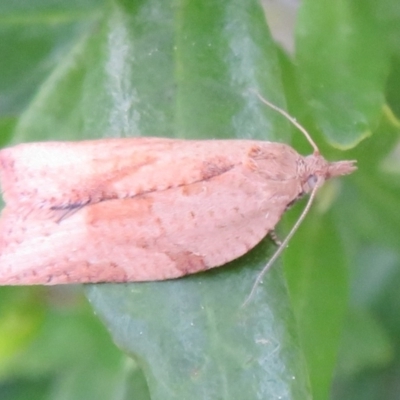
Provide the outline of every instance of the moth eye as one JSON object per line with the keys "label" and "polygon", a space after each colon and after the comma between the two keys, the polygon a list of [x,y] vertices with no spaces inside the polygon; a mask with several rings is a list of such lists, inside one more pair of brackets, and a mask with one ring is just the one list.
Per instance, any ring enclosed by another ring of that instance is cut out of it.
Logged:
{"label": "moth eye", "polygon": [[316,185],[318,181],[318,179],[316,175],[310,175],[307,180],[307,182],[310,188],[313,189]]}

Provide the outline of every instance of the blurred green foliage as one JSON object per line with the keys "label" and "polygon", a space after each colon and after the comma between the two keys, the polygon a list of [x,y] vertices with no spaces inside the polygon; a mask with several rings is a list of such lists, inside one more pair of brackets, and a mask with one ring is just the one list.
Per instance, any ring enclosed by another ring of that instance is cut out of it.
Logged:
{"label": "blurred green foliage", "polygon": [[[352,176],[325,184],[312,211],[283,256],[284,275],[279,262],[265,278],[249,308],[240,308],[258,272],[274,249],[268,240],[230,266],[176,281],[122,285],[88,285],[83,296],[81,287],[44,287],[0,288],[0,396],[2,400],[31,399],[241,399],[367,399],[398,399],[400,321],[399,317],[400,247],[399,121],[400,105],[400,6],[397,1],[303,0],[297,17],[295,55],[289,55],[271,39],[260,4],[255,0],[185,0],[87,1],[21,0],[0,5],[0,145],[39,140],[69,140],[140,135],[197,138],[255,138],[288,142],[306,154],[311,151],[303,137],[278,115],[261,104],[249,89],[256,89],[275,104],[287,107],[309,130],[327,159],[358,159],[359,170]],[[279,229],[283,237],[302,210],[303,201],[286,214]]]}

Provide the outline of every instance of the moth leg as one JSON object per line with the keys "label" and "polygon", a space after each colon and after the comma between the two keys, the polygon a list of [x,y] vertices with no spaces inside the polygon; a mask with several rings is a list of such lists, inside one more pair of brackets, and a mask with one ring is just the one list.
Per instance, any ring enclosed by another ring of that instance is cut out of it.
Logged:
{"label": "moth leg", "polygon": [[271,239],[275,244],[277,247],[281,246],[282,243],[277,234],[275,230],[271,230],[268,234]]}

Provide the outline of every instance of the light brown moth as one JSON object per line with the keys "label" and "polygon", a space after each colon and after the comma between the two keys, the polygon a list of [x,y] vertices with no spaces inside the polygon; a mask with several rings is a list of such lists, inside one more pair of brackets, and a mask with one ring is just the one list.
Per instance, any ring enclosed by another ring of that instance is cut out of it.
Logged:
{"label": "light brown moth", "polygon": [[[0,222],[0,284],[7,285],[145,281],[171,279],[220,266],[246,253],[260,242],[276,225],[287,208],[306,193],[311,193],[310,199],[302,216],[268,265],[278,256],[304,217],[318,188],[326,179],[351,173],[355,168],[353,161],[326,162],[305,131],[306,136],[314,147],[314,154],[303,157],[286,144],[263,141],[241,140],[186,140],[155,138],[106,139],[76,142],[55,142],[20,144],[0,151],[0,180],[6,205],[2,212]],[[297,126],[296,122],[283,111],[278,109]]]}

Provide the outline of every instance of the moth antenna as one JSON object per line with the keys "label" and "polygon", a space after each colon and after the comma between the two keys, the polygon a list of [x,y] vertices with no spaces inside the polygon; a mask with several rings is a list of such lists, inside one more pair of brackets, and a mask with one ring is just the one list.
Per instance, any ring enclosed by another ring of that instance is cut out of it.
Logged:
{"label": "moth antenna", "polygon": [[323,182],[317,182],[310,195],[307,203],[305,207],[300,216],[284,240],[282,242],[268,262],[262,270],[258,275],[247,298],[246,299],[241,307],[245,307],[252,299],[254,295],[257,288],[265,274],[271,267],[287,246],[290,240],[293,236],[299,227],[309,211],[311,207],[317,192],[322,183]]}
{"label": "moth antenna", "polygon": [[295,127],[301,131],[308,141],[313,148],[314,149],[314,153],[318,153],[319,155],[319,151],[318,147],[311,137],[310,135],[304,127],[293,117],[284,110],[271,103],[261,96],[257,91],[253,90],[253,91],[262,102],[271,108],[278,112],[291,122]]}

